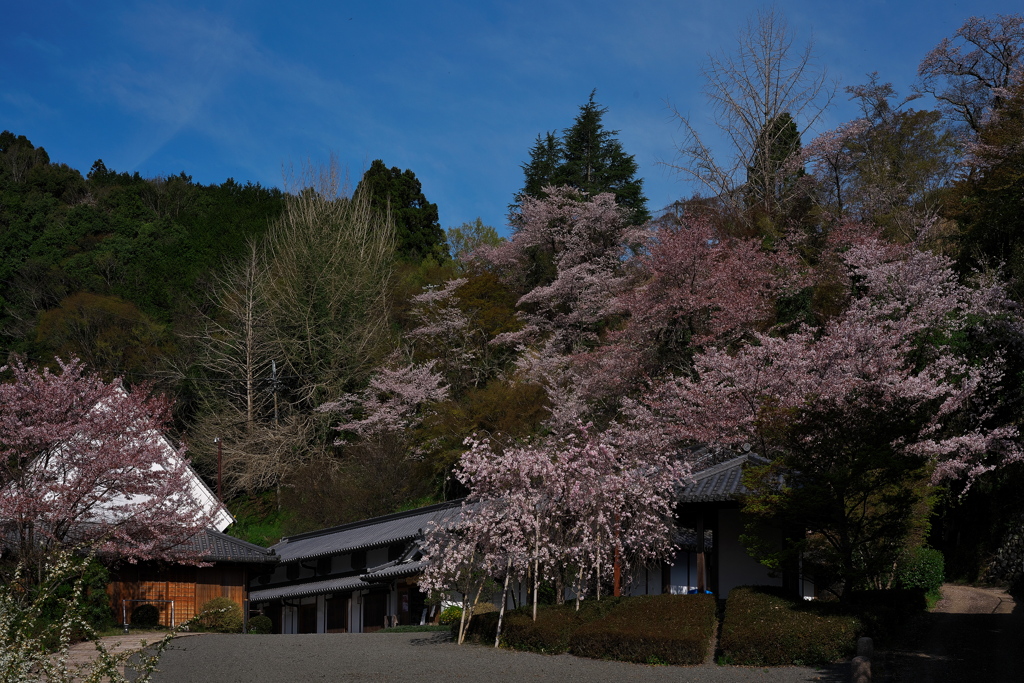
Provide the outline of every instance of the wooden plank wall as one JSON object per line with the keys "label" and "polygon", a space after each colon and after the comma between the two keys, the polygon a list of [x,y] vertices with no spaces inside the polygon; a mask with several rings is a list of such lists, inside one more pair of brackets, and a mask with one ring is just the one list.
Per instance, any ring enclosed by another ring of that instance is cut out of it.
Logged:
{"label": "wooden plank wall", "polygon": [[[160,610],[160,624],[171,626],[171,604],[165,601],[174,600],[173,620],[176,625],[193,617],[206,602],[216,597],[227,597],[241,606],[245,598],[245,568],[240,566],[216,565],[211,567],[163,566],[148,564],[124,565],[113,573],[108,590],[116,621],[120,623],[122,619],[122,600],[149,601]],[[126,609],[130,621],[131,611],[143,602],[127,602]]]}

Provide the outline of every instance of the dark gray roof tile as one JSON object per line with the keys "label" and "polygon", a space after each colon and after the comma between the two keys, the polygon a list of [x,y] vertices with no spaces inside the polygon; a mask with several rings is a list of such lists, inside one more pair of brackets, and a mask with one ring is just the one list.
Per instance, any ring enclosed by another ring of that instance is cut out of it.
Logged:
{"label": "dark gray roof tile", "polygon": [[192,538],[189,544],[191,548],[198,551],[204,561],[213,562],[270,563],[277,563],[280,558],[271,550],[227,535],[212,529],[208,529]]}
{"label": "dark gray roof tile", "polygon": [[276,599],[287,598],[293,598],[337,592],[341,593],[369,588],[368,584],[357,575],[300,584],[250,591],[249,596],[250,602],[259,602]]}
{"label": "dark gray roof tile", "polygon": [[748,463],[761,465],[769,462],[754,453],[750,453],[735,457],[694,474],[693,481],[685,485],[676,500],[683,503],[732,501],[750,492],[742,483],[743,468]]}
{"label": "dark gray roof tile", "polygon": [[421,508],[285,538],[272,548],[280,557],[282,562],[290,562],[388,545],[411,540],[428,531],[433,524],[444,524],[457,515],[461,508],[461,500]]}

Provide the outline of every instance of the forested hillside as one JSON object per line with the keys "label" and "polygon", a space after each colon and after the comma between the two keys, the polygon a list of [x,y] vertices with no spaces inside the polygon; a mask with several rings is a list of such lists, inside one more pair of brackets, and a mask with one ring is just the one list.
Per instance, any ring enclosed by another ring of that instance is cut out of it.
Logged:
{"label": "forested hillside", "polygon": [[[85,178],[15,132],[0,134],[0,354],[44,364],[74,355],[105,376],[155,383],[177,401],[177,432],[208,479],[222,456],[227,494],[242,522],[234,532],[265,544],[283,533],[331,525],[465,494],[462,458],[471,436],[476,459],[512,449],[553,463],[583,442],[636,457],[672,455],[694,470],[719,456],[752,448],[772,463],[749,472],[751,526],[783,524],[819,532],[794,546],[751,548],[762,561],[780,567],[797,550],[825,576],[866,586],[886,584],[904,553],[930,543],[945,551],[952,574],[972,580],[1024,511],[1018,492],[1024,478],[1019,428],[1024,417],[1024,210],[1024,23],[1019,16],[969,20],[921,61],[915,93],[899,93],[877,73],[840,90],[797,46],[779,14],[768,12],[740,39],[741,51],[716,58],[707,70],[710,101],[732,150],[705,144],[709,133],[684,115],[676,168],[701,188],[667,208],[647,207],[634,160],[602,122],[595,92],[562,134],[538,135],[512,206],[510,240],[478,221],[442,232],[414,173],[375,161],[351,197],[340,190],[338,169],[313,171],[287,193],[250,184],[197,185],[186,174],[148,179],[95,165]],[[821,134],[824,111],[837,96],[857,102],[862,116]],[[772,62],[767,80],[752,55]],[[780,473],[795,487],[779,495]]]}

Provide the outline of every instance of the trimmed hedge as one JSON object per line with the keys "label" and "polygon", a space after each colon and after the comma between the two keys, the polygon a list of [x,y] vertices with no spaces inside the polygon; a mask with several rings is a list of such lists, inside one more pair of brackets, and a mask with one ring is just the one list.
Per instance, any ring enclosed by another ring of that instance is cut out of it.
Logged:
{"label": "trimmed hedge", "polygon": [[248,633],[253,634],[270,634],[273,626],[270,618],[264,615],[256,615],[249,619],[248,626]]}
{"label": "trimmed hedge", "polygon": [[848,658],[855,650],[857,637],[861,629],[861,622],[855,617],[842,614],[840,606],[835,603],[795,600],[774,587],[741,587],[732,589],[728,598],[719,646],[727,660],[734,664],[762,666],[800,664],[804,665],[825,664]]}
{"label": "trimmed hedge", "polygon": [[715,597],[709,595],[657,595],[653,596],[640,596],[621,602],[601,618],[580,625],[570,639],[569,651],[577,656],[643,663],[659,663],[679,665],[698,665],[706,659],[717,622]]}
{"label": "trimmed hedge", "polygon": [[133,627],[142,628],[153,628],[159,625],[160,615],[159,609],[151,604],[145,603],[137,606],[133,609],[130,618],[130,623]]}
{"label": "trimmed hedge", "polygon": [[570,637],[579,624],[580,618],[573,605],[539,607],[536,622],[532,618],[532,607],[523,607],[506,614],[506,618],[502,628],[502,641],[507,647],[546,654],[560,654],[568,651]]}

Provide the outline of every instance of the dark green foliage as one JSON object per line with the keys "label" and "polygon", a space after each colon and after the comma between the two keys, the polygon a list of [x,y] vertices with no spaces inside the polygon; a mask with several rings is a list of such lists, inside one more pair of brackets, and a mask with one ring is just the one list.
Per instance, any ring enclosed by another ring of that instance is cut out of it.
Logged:
{"label": "dark green foliage", "polygon": [[159,609],[153,605],[144,603],[137,606],[131,611],[130,622],[131,626],[138,628],[153,628],[159,625],[160,615]]}
{"label": "dark green foliage", "polygon": [[[776,571],[786,570],[799,560],[818,586],[842,585],[847,589],[881,588],[890,582],[894,565],[906,547],[919,544],[926,529],[931,504],[924,459],[895,453],[893,444],[917,430],[925,415],[894,406],[880,416],[871,399],[858,406],[826,404],[791,410],[765,408],[759,417],[761,432],[774,459],[763,466],[747,467],[743,482],[751,492],[742,503],[747,521],[743,540],[752,556]],[[782,538],[778,530],[789,530]]]}
{"label": "dark green foliage", "polygon": [[908,589],[920,589],[927,593],[937,591],[945,581],[944,564],[944,558],[941,552],[935,549],[926,547],[917,547],[907,552],[901,560],[897,570],[897,582],[900,587]]}
{"label": "dark green foliage", "polygon": [[716,617],[716,602],[713,596],[656,595],[635,597],[622,601],[602,618],[581,625],[570,638],[570,653],[580,656],[643,663],[656,662],[677,665],[698,665],[706,659],[717,622]]}
{"label": "dark green foliage", "polygon": [[354,194],[367,193],[371,204],[376,211],[389,211],[395,225],[397,242],[397,253],[411,261],[418,261],[428,256],[447,256],[446,236],[439,223],[437,205],[427,201],[420,182],[409,168],[403,171],[397,167],[387,168],[383,161],[378,159],[373,161],[369,169],[365,172]]}
{"label": "dark green foliage", "polygon": [[[502,627],[501,643],[508,648],[548,654],[572,653],[579,656],[645,663],[655,662],[682,665],[700,664],[706,658],[716,625],[716,604],[713,596],[686,596],[658,595],[583,601],[578,612],[573,603],[561,605],[541,605],[535,622],[532,618],[532,607],[528,605],[507,613]],[[493,612],[475,617],[467,633],[468,640],[493,644],[499,615]]]}
{"label": "dark green foliage", "polygon": [[835,603],[796,601],[784,596],[779,589],[765,587],[742,587],[732,589],[727,600],[719,647],[727,659],[736,664],[762,666],[801,664],[806,665],[825,664],[847,658],[855,649],[857,637],[861,627],[858,618],[839,614]]}
{"label": "dark green foliage", "polygon": [[956,187],[946,205],[949,215],[955,218],[961,229],[959,262],[966,272],[977,267],[1001,267],[1007,277],[1011,293],[1018,302],[1024,300],[1024,143],[1024,82],[1014,88],[1014,95],[992,120],[978,134],[980,144],[973,160],[980,167]]}
{"label": "dark green foliage", "polygon": [[800,135],[795,122],[787,111],[772,119],[761,131],[747,169],[746,195],[749,206],[760,206],[770,211],[790,193],[795,182],[803,173],[802,169],[788,171],[785,167],[788,160],[800,151],[801,145]]}
{"label": "dark green foliage", "polygon": [[586,104],[582,105],[572,127],[564,130],[560,140],[553,132],[539,136],[530,151],[530,161],[522,165],[526,182],[512,206],[513,217],[524,197],[540,198],[544,196],[542,188],[546,186],[569,186],[585,192],[591,196],[609,192],[615,195],[617,204],[628,209],[631,224],[639,225],[650,219],[642,186],[644,180],[636,178],[638,166],[633,156],[626,154],[616,136],[619,132],[603,129],[602,118],[608,109],[594,102],[595,89]]}
{"label": "dark green foliage", "polygon": [[[84,565],[80,578],[81,595],[78,599],[78,611],[89,627],[98,630],[110,629],[114,623],[114,616],[106,590],[109,580],[109,573],[106,567],[97,560],[93,559]],[[76,580],[68,579],[53,588],[51,596],[41,605],[40,619],[46,623],[57,623],[63,617],[68,604],[73,603]],[[76,633],[76,639],[85,635]]]}
{"label": "dark green foliage", "polygon": [[841,607],[846,612],[856,617],[861,622],[861,632],[875,639],[876,645],[886,646],[891,643],[900,641],[905,634],[910,620],[924,612],[927,607],[926,592],[920,588],[904,588],[900,589],[857,591],[851,591]]}
{"label": "dark green foliage", "polygon": [[270,618],[264,615],[258,615],[249,619],[247,627],[248,634],[267,634],[271,633],[272,627],[272,622]]}
{"label": "dark green foliage", "polygon": [[[474,642],[482,644],[493,644],[496,632],[499,615],[499,611],[492,611],[481,614],[474,615],[466,630],[464,639],[470,642]],[[450,629],[453,639],[457,641],[460,624],[458,618],[450,625]],[[506,621],[508,618],[508,614],[506,614]]]}
{"label": "dark green foliage", "polygon": [[54,355],[74,353],[105,375],[127,375],[129,380],[152,373],[168,355],[176,352],[181,315],[193,309],[200,285],[227,260],[238,256],[247,239],[261,235],[283,207],[281,192],[230,180],[218,186],[198,186],[187,174],[152,179],[113,171],[97,160],[87,178],[64,164],[51,163],[47,154],[23,137],[0,133],[0,361],[14,350],[44,362]]}
{"label": "dark green foliage", "polygon": [[223,633],[240,633],[242,629],[243,616],[239,604],[226,597],[218,597],[210,600],[202,605],[198,621],[200,628],[211,631]]}
{"label": "dark green foliage", "polygon": [[568,651],[572,634],[585,618],[581,613],[577,613],[572,605],[547,605],[538,609],[537,620],[533,622],[531,608],[524,607],[507,614],[502,630],[502,642],[510,648],[547,654],[560,654]]}

